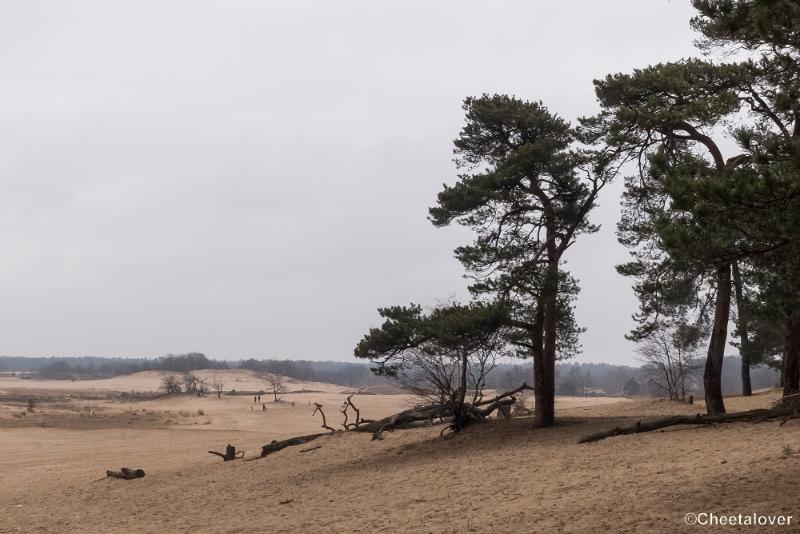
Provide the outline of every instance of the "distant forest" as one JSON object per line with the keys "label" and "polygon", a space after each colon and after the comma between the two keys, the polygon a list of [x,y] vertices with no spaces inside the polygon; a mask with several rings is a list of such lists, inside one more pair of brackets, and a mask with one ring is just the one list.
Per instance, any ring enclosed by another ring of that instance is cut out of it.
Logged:
{"label": "distant forest", "polygon": [[[55,379],[81,378],[86,379],[107,378],[144,371],[165,371],[179,373],[203,369],[248,369],[260,374],[277,374],[299,380],[333,383],[351,387],[361,387],[384,384],[393,380],[373,373],[369,364],[331,361],[252,359],[233,361],[213,360],[200,353],[191,353],[180,355],[169,355],[158,358],[62,357],[22,357],[0,356],[0,372],[8,373],[13,372],[31,377]],[[556,390],[559,395],[590,396],[645,395],[660,397],[662,393],[650,380],[646,371],[642,368],[601,363],[561,363],[556,366]],[[517,364],[501,363],[486,376],[486,387],[494,389],[512,389],[524,382],[531,383],[533,374],[531,361]],[[723,368],[724,394],[734,394],[741,391],[740,360],[738,356],[727,356]],[[752,369],[753,389],[776,387],[779,382],[779,372],[764,365]],[[702,397],[702,379],[695,381],[690,391]]]}
{"label": "distant forest", "polygon": [[84,378],[106,378],[145,371],[165,371],[179,373],[204,369],[248,369],[258,373],[266,374],[273,373],[300,380],[334,383],[352,387],[373,385],[385,383],[385,379],[375,376],[367,364],[326,361],[286,360],[262,360],[250,359],[238,361],[226,361],[210,359],[200,352],[178,355],[169,355],[157,358],[68,357],[20,357],[0,356],[0,372],[15,372],[26,373],[39,378],[61,379]]}

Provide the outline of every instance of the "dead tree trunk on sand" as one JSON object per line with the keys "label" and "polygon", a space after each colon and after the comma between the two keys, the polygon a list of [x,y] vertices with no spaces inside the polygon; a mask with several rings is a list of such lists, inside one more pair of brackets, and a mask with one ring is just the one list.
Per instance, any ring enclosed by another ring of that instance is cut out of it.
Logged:
{"label": "dead tree trunk on sand", "polygon": [[[369,432],[373,434],[373,439],[380,439],[382,432],[403,427],[408,427],[420,422],[429,422],[436,418],[443,419],[452,417],[452,410],[445,404],[433,404],[413,408],[376,421],[360,419],[360,413],[349,396],[346,402],[358,413],[357,418],[360,422],[356,426],[352,423],[348,424],[346,430],[335,430],[327,424],[321,404],[315,403],[314,415],[318,410],[323,418],[323,427],[330,432],[312,434],[279,441],[275,440],[262,447],[261,458],[291,446],[301,445],[325,436],[336,434],[347,431],[360,432]],[[513,395],[523,390],[532,388],[525,383],[519,388],[476,403],[467,407],[468,421],[482,421],[493,412],[505,406],[511,406],[516,402]]]}
{"label": "dead tree trunk on sand", "polygon": [[287,447],[301,445],[309,442],[323,436],[327,436],[333,434],[330,432],[319,433],[310,435],[291,438],[286,440],[278,441],[274,440],[269,444],[263,446],[260,457],[262,458],[268,455],[279,451]]}

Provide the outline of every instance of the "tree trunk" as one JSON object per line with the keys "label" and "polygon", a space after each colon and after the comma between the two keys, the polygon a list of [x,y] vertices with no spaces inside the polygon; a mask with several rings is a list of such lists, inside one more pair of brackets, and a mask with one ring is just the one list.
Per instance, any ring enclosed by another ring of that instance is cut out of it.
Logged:
{"label": "tree trunk", "polygon": [[456,393],[456,397],[453,401],[451,409],[454,415],[453,428],[455,431],[459,431],[462,425],[465,414],[464,413],[464,406],[467,388],[468,358],[466,350],[461,356],[460,368],[459,387]]}
{"label": "tree trunk", "polygon": [[721,380],[722,368],[727,337],[727,327],[729,319],[731,290],[731,267],[729,263],[719,267],[717,271],[717,281],[715,309],[713,326],[704,373],[704,384],[707,413],[713,415],[726,413],[722,393]]}
{"label": "tree trunk", "polygon": [[783,357],[781,363],[779,378],[779,386],[782,390],[785,386],[785,383],[784,372],[786,357],[786,350],[784,345],[784,352]]}
{"label": "tree trunk", "polygon": [[743,295],[743,287],[738,262],[732,263],[732,270],[738,318],[738,329],[741,342],[740,346],[742,390],[742,396],[752,396],[752,389],[750,372],[751,364],[751,356],[749,343],[748,322],[747,310]]}
{"label": "tree trunk", "polygon": [[534,324],[534,330],[532,333],[533,356],[534,364],[533,368],[534,392],[534,426],[544,426],[541,420],[543,411],[539,408],[548,405],[548,401],[544,379],[546,372],[544,363],[543,330],[544,307],[541,297],[537,303]]}
{"label": "tree trunk", "polygon": [[785,335],[784,358],[782,374],[783,395],[785,396],[800,393],[800,312],[793,312],[786,317],[785,324]]}
{"label": "tree trunk", "polygon": [[542,356],[537,373],[535,386],[536,400],[534,422],[535,427],[548,427],[553,425],[555,421],[554,407],[555,399],[555,370],[556,348],[558,277],[558,260],[554,258],[555,252],[548,251],[550,258],[548,263],[543,291],[544,302],[543,313],[543,347]]}

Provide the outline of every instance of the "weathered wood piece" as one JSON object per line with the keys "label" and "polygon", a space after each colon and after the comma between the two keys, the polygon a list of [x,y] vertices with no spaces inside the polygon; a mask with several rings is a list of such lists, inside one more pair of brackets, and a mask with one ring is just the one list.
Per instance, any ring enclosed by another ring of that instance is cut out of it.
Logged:
{"label": "weathered wood piece", "polygon": [[106,470],[106,477],[109,477],[127,480],[145,477],[145,472],[141,469],[133,469],[126,467],[122,467],[119,471]]}
{"label": "weathered wood piece", "polygon": [[280,441],[274,440],[269,444],[263,446],[260,457],[262,458],[268,455],[279,451],[287,447],[300,445],[314,440],[320,437],[331,435],[331,432],[324,432],[315,434],[291,438],[289,439]]}
{"label": "weathered wood piece", "polygon": [[221,457],[225,462],[241,458],[244,456],[245,451],[239,451],[237,452],[235,447],[229,444],[226,447],[226,452],[222,453],[215,451],[207,451],[210,453]]}

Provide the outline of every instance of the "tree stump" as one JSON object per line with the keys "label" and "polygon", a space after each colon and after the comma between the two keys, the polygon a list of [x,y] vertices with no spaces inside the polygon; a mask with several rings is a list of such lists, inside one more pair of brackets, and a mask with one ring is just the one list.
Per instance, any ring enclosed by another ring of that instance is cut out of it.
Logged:
{"label": "tree stump", "polygon": [[210,453],[221,457],[225,462],[244,457],[244,451],[237,452],[235,447],[229,444],[226,447],[226,451],[224,454],[219,452],[213,451],[207,451]]}

